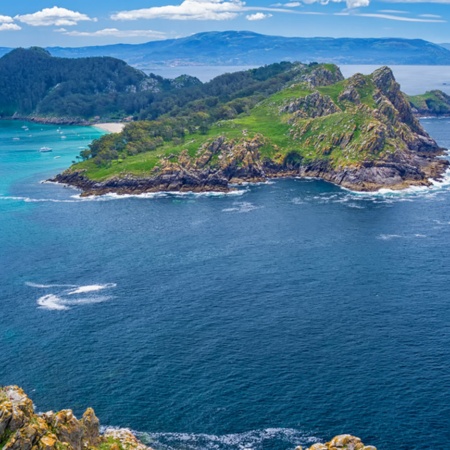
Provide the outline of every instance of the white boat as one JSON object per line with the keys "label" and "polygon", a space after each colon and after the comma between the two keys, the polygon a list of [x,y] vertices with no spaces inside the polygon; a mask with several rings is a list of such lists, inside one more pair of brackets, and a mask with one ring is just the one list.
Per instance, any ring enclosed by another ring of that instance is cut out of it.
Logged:
{"label": "white boat", "polygon": [[52,152],[52,148],[44,146],[45,147],[41,147],[39,151],[42,152]]}
{"label": "white boat", "polygon": [[16,137],[15,137],[11,140],[16,141],[20,141],[20,138]]}

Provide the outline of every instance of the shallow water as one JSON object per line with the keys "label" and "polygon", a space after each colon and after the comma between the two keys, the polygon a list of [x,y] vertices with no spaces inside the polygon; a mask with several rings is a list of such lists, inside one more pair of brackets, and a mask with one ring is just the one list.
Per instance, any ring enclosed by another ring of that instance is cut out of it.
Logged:
{"label": "shallow water", "polygon": [[[449,287],[450,185],[446,184],[406,193],[356,194],[317,180],[281,180],[263,185],[247,186],[232,195],[153,194],[141,197],[79,199],[75,190],[38,182],[66,167],[96,130],[64,128],[64,145],[54,127],[45,139],[25,141],[20,124],[2,122],[0,133],[0,283],[0,383],[23,385],[40,411],[72,407],[77,414],[92,405],[104,424],[131,427],[157,449],[289,449],[342,433],[353,433],[382,450],[397,446],[410,449],[445,448],[450,437],[450,328]],[[444,146],[450,146],[450,120],[423,120],[428,131]],[[55,149],[49,155],[36,152],[43,144]]]}

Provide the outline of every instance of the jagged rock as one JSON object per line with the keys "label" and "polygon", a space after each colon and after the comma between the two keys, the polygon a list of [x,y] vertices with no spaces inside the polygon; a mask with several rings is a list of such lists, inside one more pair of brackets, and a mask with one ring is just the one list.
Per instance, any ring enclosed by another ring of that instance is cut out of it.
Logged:
{"label": "jagged rock", "polygon": [[314,88],[318,86],[326,86],[331,85],[337,82],[344,80],[344,78],[340,70],[337,66],[333,66],[333,70],[328,69],[322,66],[319,66],[310,72],[302,75],[299,78],[300,81],[306,82],[309,87]]}
{"label": "jagged rock", "polygon": [[306,450],[376,450],[376,448],[372,446],[366,446],[362,443],[360,438],[351,435],[345,434],[334,437],[331,441],[324,444],[318,443],[315,444]]}
{"label": "jagged rock", "polygon": [[341,109],[332,101],[330,97],[326,95],[321,95],[317,90],[314,93],[298,99],[291,101],[280,110],[281,113],[296,113],[296,116],[304,118],[308,117],[312,118],[326,116],[341,111]]}

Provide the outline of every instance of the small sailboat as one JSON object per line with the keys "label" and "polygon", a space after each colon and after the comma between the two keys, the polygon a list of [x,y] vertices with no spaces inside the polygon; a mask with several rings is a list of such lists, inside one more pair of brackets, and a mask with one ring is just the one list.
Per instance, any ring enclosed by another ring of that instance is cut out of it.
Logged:
{"label": "small sailboat", "polygon": [[39,152],[52,152],[52,148],[44,146],[40,148]]}

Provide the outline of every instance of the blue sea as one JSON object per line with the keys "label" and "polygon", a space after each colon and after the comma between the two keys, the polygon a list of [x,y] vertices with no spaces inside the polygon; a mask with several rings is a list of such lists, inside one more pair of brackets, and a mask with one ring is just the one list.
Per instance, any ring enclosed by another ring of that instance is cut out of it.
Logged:
{"label": "blue sea", "polygon": [[[19,384],[31,395],[38,411],[72,408],[78,416],[89,406],[93,406],[103,425],[129,427],[156,449],[282,450],[329,439],[336,434],[351,433],[380,449],[445,449],[450,438],[450,182],[400,193],[357,194],[314,179],[293,179],[246,186],[231,194],[155,194],[143,196],[80,198],[76,190],[42,181],[66,168],[81,150],[101,132],[93,128],[48,126],[19,122],[0,122],[0,384]],[[428,119],[422,123],[439,144],[450,148],[450,119]],[[54,149],[50,153],[38,152],[43,145]]]}

